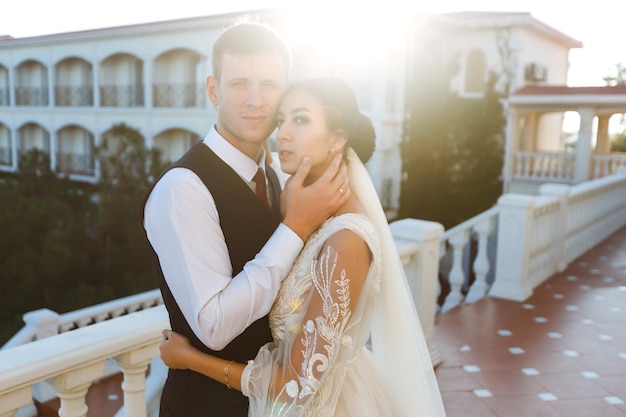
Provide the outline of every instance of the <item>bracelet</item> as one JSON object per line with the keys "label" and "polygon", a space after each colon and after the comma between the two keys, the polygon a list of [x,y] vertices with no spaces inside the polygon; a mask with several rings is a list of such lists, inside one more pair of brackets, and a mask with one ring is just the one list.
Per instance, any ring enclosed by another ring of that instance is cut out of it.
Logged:
{"label": "bracelet", "polygon": [[231,389],[231,387],[229,384],[229,379],[228,374],[230,366],[234,361],[229,361],[227,365],[225,366],[224,371],[224,381],[228,389]]}

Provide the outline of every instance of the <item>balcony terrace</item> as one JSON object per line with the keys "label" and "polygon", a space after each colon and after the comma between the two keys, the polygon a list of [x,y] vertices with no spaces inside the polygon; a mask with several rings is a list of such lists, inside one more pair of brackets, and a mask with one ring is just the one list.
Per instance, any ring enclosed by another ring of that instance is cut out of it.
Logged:
{"label": "balcony terrace", "polygon": [[[529,299],[519,302],[488,297],[475,303],[462,305],[436,318],[435,340],[441,359],[436,372],[448,417],[499,417],[538,416],[565,417],[616,416],[626,415],[626,288],[626,226],[578,259],[563,272],[556,274],[539,287]],[[122,377],[118,373],[94,383],[87,396],[90,417],[113,417],[123,403]],[[56,399],[37,405],[37,417],[56,417],[60,400]]]}
{"label": "balcony terrace", "polygon": [[[577,185],[546,184],[537,196],[508,194],[501,197],[497,206],[444,233],[440,224],[408,218],[390,224],[421,320],[449,417],[536,416],[574,417],[626,415],[626,334],[624,330],[626,287],[626,171]],[[166,369],[158,357],[161,328],[169,327],[158,289],[63,315],[45,309],[25,314],[26,326],[0,350],[0,416],[34,417],[58,414],[67,417],[131,416],[144,417],[155,415]],[[470,267],[467,257],[469,247],[477,248]],[[438,290],[438,283],[450,289],[442,295]],[[439,309],[437,298],[446,298]]]}

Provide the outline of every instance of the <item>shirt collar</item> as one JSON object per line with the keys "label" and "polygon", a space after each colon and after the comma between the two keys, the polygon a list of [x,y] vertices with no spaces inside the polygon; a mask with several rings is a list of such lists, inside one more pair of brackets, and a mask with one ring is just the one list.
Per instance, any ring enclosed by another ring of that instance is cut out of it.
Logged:
{"label": "shirt collar", "polygon": [[207,134],[203,142],[206,145],[221,159],[228,165],[241,177],[248,182],[252,181],[259,167],[265,170],[265,151],[262,146],[258,163],[257,163],[235,147],[220,135],[214,125]]}

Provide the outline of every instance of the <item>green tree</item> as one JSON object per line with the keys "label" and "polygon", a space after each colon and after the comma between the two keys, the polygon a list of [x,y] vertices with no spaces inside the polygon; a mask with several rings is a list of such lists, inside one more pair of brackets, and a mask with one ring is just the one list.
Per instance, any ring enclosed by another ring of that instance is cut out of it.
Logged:
{"label": "green tree", "polygon": [[59,176],[50,170],[50,162],[47,154],[35,149],[21,156],[17,175],[5,178],[0,187],[0,201],[3,209],[0,214],[0,229],[4,235],[0,242],[0,290],[4,294],[9,294],[0,305],[0,315],[3,319],[0,331],[0,338],[6,339],[22,326],[21,317],[24,312],[45,307],[62,312],[80,303],[76,298],[77,290],[85,286],[84,281],[89,275],[90,267],[88,255],[81,249],[93,246],[87,220],[94,209],[89,190]]}
{"label": "green tree", "polygon": [[99,163],[101,178],[97,184],[87,184],[69,180],[50,170],[49,155],[34,149],[20,158],[18,173],[4,176],[0,184],[0,229],[4,235],[0,242],[0,291],[11,296],[5,297],[0,305],[0,345],[23,326],[22,315],[31,310],[46,308],[62,313],[154,288],[157,284],[150,253],[141,222],[141,211],[143,199],[153,179],[163,168],[159,152],[145,147],[143,137],[135,130],[123,125],[116,125],[108,133],[96,152]]}
{"label": "green tree", "polygon": [[100,180],[97,187],[97,199],[99,203],[98,220],[98,239],[100,243],[98,259],[99,273],[98,278],[102,286],[109,283],[112,296],[120,296],[114,288],[123,288],[127,291],[137,292],[157,287],[153,271],[151,256],[141,223],[143,200],[153,180],[165,166],[161,161],[161,154],[156,148],[148,149],[140,132],[123,124],[119,124],[112,127],[104,136],[102,143],[95,152],[100,166]]}
{"label": "green tree", "polygon": [[501,102],[504,95],[495,90],[499,78],[494,74],[489,78],[484,98],[463,98],[450,92],[450,83],[453,75],[458,72],[458,57],[452,54],[449,34],[440,28],[427,28],[418,33],[410,51],[412,64],[408,74],[407,106],[403,142],[401,146],[403,178],[400,202],[399,217],[411,217],[440,222],[448,229],[492,206],[501,194],[501,179],[505,119]]}

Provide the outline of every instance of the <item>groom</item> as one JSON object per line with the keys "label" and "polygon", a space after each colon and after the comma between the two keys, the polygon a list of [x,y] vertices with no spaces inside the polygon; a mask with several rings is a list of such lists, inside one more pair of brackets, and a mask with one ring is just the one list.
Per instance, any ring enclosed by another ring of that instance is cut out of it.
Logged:
{"label": "groom", "polygon": [[[281,192],[275,173],[265,162],[263,143],[275,128],[275,115],[286,87],[291,61],[288,45],[270,28],[257,23],[240,22],[225,30],[214,43],[212,53],[213,75],[206,80],[208,94],[217,111],[217,121],[206,137],[166,170],[156,182],[147,198],[144,210],[144,227],[153,252],[160,279],[160,286],[173,330],[186,336],[196,348],[219,357],[244,363],[254,358],[260,347],[272,339],[267,316],[282,282],[307,238],[333,212],[347,200],[349,194],[340,192],[340,188],[347,190],[347,174],[339,155],[326,173],[314,184],[304,187],[302,183],[310,168],[310,162],[305,160],[282,194],[286,215],[280,220]],[[241,393],[192,371],[170,369],[162,394],[160,416],[193,417],[243,417],[247,415],[248,401]],[[265,188],[270,207],[261,202],[253,192]],[[263,172],[270,181],[256,175],[258,171]]]}

